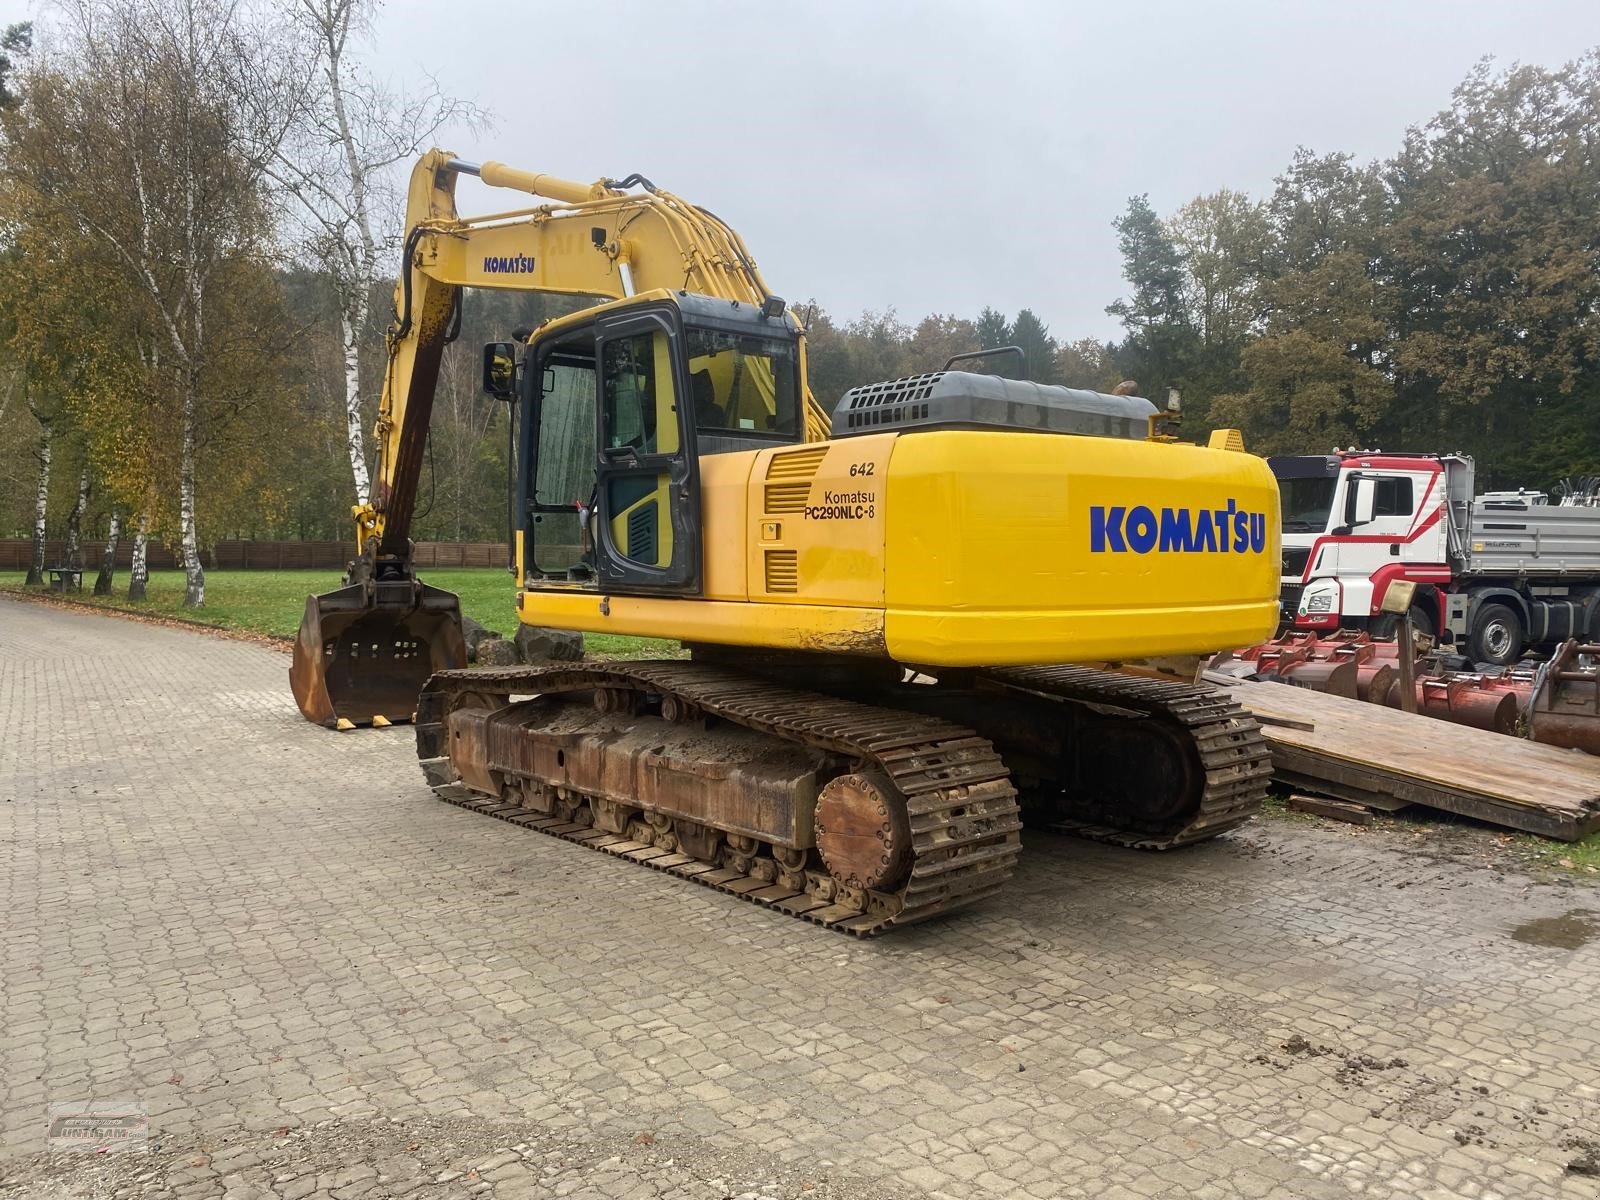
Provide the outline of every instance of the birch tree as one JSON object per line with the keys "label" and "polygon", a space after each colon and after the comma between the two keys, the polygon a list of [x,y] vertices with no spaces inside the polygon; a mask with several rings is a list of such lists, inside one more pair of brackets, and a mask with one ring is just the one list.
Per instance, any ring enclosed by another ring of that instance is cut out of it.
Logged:
{"label": "birch tree", "polygon": [[110,514],[106,540],[103,548],[101,564],[93,589],[93,595],[108,595],[111,590],[116,557],[121,529],[121,509],[113,505]]}
{"label": "birch tree", "polygon": [[392,168],[419,155],[447,125],[480,123],[481,115],[471,103],[446,96],[431,77],[412,93],[385,87],[352,55],[353,43],[368,34],[379,0],[293,0],[295,18],[302,35],[316,47],[312,83],[305,103],[297,108],[293,135],[284,141],[270,165],[271,178],[293,198],[301,215],[304,254],[329,283],[337,308],[342,361],[346,446],[357,504],[369,502],[371,487],[363,430],[362,347],[369,345],[371,303],[383,266],[397,256],[400,232],[399,201]]}
{"label": "birch tree", "polygon": [[131,603],[146,600],[148,579],[148,540],[150,520],[148,510],[142,510],[139,515],[133,542],[129,578],[129,587],[127,597]]}
{"label": "birch tree", "polygon": [[81,533],[82,519],[87,507],[91,491],[91,482],[88,468],[83,468],[79,474],[75,502],[67,517],[63,567],[73,570],[81,570],[83,563],[81,544]]}
{"label": "birch tree", "polygon": [[38,466],[37,486],[32,535],[30,567],[24,585],[37,586],[44,582],[45,559],[45,546],[52,453],[53,423],[48,415],[34,409],[33,414],[40,425],[41,431],[35,455]]}
{"label": "birch tree", "polygon": [[[197,507],[198,456],[210,429],[255,396],[233,385],[252,365],[235,350],[244,339],[222,325],[249,317],[230,290],[252,276],[244,268],[270,257],[274,229],[265,176],[304,88],[287,43],[261,15],[236,0],[71,0],[64,9],[66,43],[58,62],[32,71],[7,147],[7,166],[43,214],[89,246],[123,284],[114,294],[128,321],[142,322],[146,435],[153,457],[173,447],[177,496],[175,520],[186,578],[185,606],[203,607],[205,596]],[[141,509],[141,532],[148,527],[148,510]]]}

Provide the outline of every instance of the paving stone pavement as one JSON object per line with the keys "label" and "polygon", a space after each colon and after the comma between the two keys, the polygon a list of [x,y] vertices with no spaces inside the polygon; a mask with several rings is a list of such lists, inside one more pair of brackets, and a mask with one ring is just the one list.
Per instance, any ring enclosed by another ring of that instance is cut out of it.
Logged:
{"label": "paving stone pavement", "polygon": [[[715,892],[436,802],[422,785],[405,729],[336,735],[301,722],[286,689],[287,655],[270,646],[0,599],[0,1200],[23,1196],[431,1197],[1088,1197],[1597,1196],[1600,1165],[1600,949],[1525,945],[1508,934],[1527,920],[1600,909],[1600,892],[1409,856],[1377,839],[1273,820],[1176,855],[1144,855],[1033,833],[1010,894],[963,915],[862,944]],[[47,1104],[112,1099],[140,1102],[150,1116],[150,1152],[97,1156],[45,1150]]]}

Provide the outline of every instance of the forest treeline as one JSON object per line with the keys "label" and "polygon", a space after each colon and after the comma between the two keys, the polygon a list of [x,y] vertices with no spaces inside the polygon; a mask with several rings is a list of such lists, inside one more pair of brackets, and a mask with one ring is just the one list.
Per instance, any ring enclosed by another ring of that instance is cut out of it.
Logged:
{"label": "forest treeline", "polygon": [[[395,180],[441,128],[480,120],[473,106],[440,93],[396,94],[370,75],[357,52],[376,10],[369,0],[65,0],[46,46],[21,24],[0,36],[0,534],[157,537],[183,549],[192,603],[204,603],[201,547],[223,537],[347,538],[350,506],[371,493],[371,443],[401,230]],[[1128,379],[1159,403],[1178,390],[1189,436],[1235,425],[1257,452],[1321,452],[1344,445],[1472,452],[1486,484],[1541,486],[1600,467],[1600,52],[1560,67],[1481,65],[1382,162],[1300,149],[1264,196],[1223,188],[1163,214],[1136,196],[1107,233],[1121,250],[1125,288],[1106,302],[1122,331],[1107,341],[1046,328],[1050,295],[1014,314],[975,303],[967,314],[829,313],[826,280],[787,281],[809,335],[811,386],[826,406],[857,384],[936,369],[954,353],[1018,344],[1034,380],[1107,390]],[[478,393],[478,348],[571,303],[506,293],[469,294],[458,339],[446,353],[415,526],[419,538],[493,540],[505,532],[507,410]]]}
{"label": "forest treeline", "polygon": [[1345,154],[1299,150],[1263,198],[1224,188],[1162,215],[1143,196],[1132,199],[1114,226],[1127,290],[1107,306],[1125,331],[1114,341],[1054,339],[1029,310],[1008,319],[988,308],[971,320],[933,315],[914,325],[873,313],[841,326],[822,316],[812,323],[812,371],[825,396],[871,376],[927,370],[958,350],[1012,343],[1025,347],[1033,378],[1082,387],[1106,387],[1128,378],[1159,403],[1178,389],[1190,434],[1231,425],[1259,452],[1322,453],[1345,446],[1467,451],[1477,457],[1482,483],[1546,488],[1563,476],[1600,473],[1600,52],[1559,68],[1477,66],[1433,119],[1409,131],[1393,157],[1365,164]]}

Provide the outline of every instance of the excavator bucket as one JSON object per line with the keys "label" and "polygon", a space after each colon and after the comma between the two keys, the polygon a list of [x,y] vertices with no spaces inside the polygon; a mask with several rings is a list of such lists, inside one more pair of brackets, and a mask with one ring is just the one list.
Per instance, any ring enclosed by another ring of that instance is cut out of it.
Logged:
{"label": "excavator bucket", "polygon": [[361,583],[309,597],[294,648],[289,680],[298,706],[306,719],[331,728],[347,729],[366,724],[378,726],[411,721],[422,686],[434,671],[464,667],[467,659],[458,596],[413,580],[374,583],[371,592]]}

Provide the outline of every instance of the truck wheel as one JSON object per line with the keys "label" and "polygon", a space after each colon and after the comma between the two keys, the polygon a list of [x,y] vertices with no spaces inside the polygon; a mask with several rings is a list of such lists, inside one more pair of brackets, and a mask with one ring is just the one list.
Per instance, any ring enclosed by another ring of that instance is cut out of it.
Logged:
{"label": "truck wheel", "polygon": [[[1382,613],[1370,619],[1367,628],[1370,635],[1374,640],[1387,641],[1396,639],[1400,619],[1396,614]],[[1436,621],[1428,609],[1420,605],[1415,605],[1408,611],[1407,619],[1415,634],[1437,640]]]}
{"label": "truck wheel", "polygon": [[1436,641],[1438,637],[1436,612],[1432,609],[1422,604],[1416,604],[1408,611],[1408,620],[1415,632]]}
{"label": "truck wheel", "polygon": [[1506,666],[1518,661],[1523,650],[1524,636],[1520,617],[1510,606],[1490,602],[1480,607],[1475,615],[1468,641],[1468,656],[1474,663],[1488,663],[1498,666]]}

